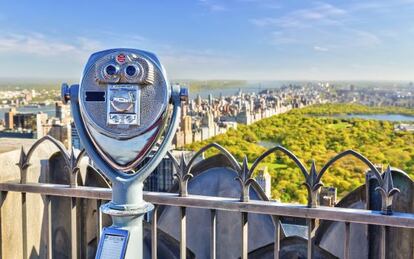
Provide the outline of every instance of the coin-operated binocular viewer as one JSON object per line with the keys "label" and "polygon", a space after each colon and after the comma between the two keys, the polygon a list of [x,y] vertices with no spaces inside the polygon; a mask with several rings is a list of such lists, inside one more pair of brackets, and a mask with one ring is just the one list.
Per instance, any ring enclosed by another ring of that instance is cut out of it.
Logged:
{"label": "coin-operated binocular viewer", "polygon": [[[172,86],[168,83],[165,71],[158,59],[154,54],[144,51],[132,49],[112,49],[93,54],[86,65],[79,85],[62,85],[62,98],[64,102],[71,101],[71,108],[73,117],[81,142],[89,156],[100,170],[112,181],[112,200],[100,208],[102,212],[112,217],[113,225],[103,230],[96,257],[104,259],[143,258],[143,237],[142,220],[144,215],[154,207],[143,200],[143,182],[158,165],[166,154],[178,125],[181,109],[181,101],[188,99],[187,89],[176,86]],[[149,154],[151,150],[154,151],[148,163],[137,168]]]}

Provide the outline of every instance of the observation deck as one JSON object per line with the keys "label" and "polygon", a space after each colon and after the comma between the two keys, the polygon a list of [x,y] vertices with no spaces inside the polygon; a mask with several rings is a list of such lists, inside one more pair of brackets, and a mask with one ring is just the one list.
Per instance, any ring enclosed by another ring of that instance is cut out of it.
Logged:
{"label": "observation deck", "polygon": [[[249,167],[247,160],[239,161],[223,147],[213,143],[196,152],[190,159],[178,158],[168,153],[174,168],[168,173],[174,175],[174,184],[169,192],[144,192],[144,199],[155,205],[155,210],[148,214],[144,223],[144,258],[371,258],[412,258],[414,254],[414,208],[413,181],[401,170],[390,167],[383,171],[378,169],[368,158],[352,150],[347,150],[333,157],[319,171],[314,164],[306,165],[290,151],[280,146],[275,146],[264,153]],[[111,225],[111,219],[99,211],[100,205],[111,199],[111,183],[92,165],[84,151],[66,150],[62,144],[51,137],[47,136],[35,142],[30,148],[0,154],[0,194],[1,258],[94,258],[102,227]],[[305,189],[308,193],[307,204],[289,204],[270,200],[253,177],[261,162],[272,153],[289,157],[302,174]],[[334,207],[319,206],[318,195],[325,174],[329,174],[329,169],[337,160],[350,158],[358,160],[367,166],[366,182],[346,196]],[[217,155],[204,159],[202,154],[213,149],[217,151]],[[294,231],[295,227],[304,230],[301,235]]]}

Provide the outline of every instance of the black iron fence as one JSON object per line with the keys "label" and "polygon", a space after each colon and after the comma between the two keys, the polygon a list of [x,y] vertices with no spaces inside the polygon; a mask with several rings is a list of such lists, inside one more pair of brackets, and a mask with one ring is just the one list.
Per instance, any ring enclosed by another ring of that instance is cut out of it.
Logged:
{"label": "black iron fence", "polygon": [[[312,232],[316,220],[326,220],[344,223],[343,248],[343,258],[350,258],[350,223],[355,223],[378,226],[380,230],[380,258],[386,258],[387,251],[386,238],[389,227],[414,229],[414,214],[410,213],[393,212],[393,198],[399,191],[394,185],[390,167],[381,173],[369,160],[357,152],[350,150],[341,153],[331,159],[318,173],[313,163],[309,171],[296,156],[284,147],[278,146],[270,149],[260,156],[249,169],[246,158],[241,164],[225,149],[219,145],[213,143],[201,149],[187,163],[183,157],[178,161],[169,153],[176,170],[176,178],[179,189],[178,193],[144,192],[144,199],[156,206],[151,215],[151,258],[157,258],[158,236],[158,211],[161,206],[171,206],[178,207],[180,212],[179,226],[180,232],[179,244],[180,250],[180,258],[187,258],[187,208],[206,209],[210,211],[210,241],[205,244],[210,246],[210,258],[217,258],[217,211],[231,211],[240,213],[241,230],[240,237],[241,248],[240,257],[244,259],[248,259],[249,225],[249,214],[262,214],[271,215],[274,220],[274,258],[279,258],[281,235],[281,217],[293,217],[306,219],[307,235],[307,257],[312,258],[314,251],[314,238]],[[27,204],[26,193],[35,193],[40,194],[45,198],[47,230],[47,257],[52,259],[52,225],[51,196],[70,197],[70,222],[72,258],[81,257],[78,245],[78,199],[94,200],[97,211],[103,202],[111,199],[111,188],[77,186],[77,176],[80,171],[79,164],[82,157],[87,154],[83,151],[75,157],[74,151],[68,152],[61,143],[48,136],[37,141],[26,153],[22,148],[18,165],[21,177],[19,182],[6,182],[0,183],[1,198],[3,202],[9,192],[17,192],[21,193],[22,222],[24,222],[22,230],[23,254],[24,258],[28,258],[28,252],[26,247],[28,229],[26,208]],[[322,185],[322,177],[335,162],[350,155],[363,162],[371,171],[373,179],[377,181],[377,190],[381,198],[381,210],[376,211],[372,210],[318,206],[317,201],[318,190]],[[308,200],[307,205],[290,204],[266,200],[249,200],[249,188],[253,185],[259,186],[251,176],[261,161],[274,152],[281,152],[289,157],[299,168],[303,175],[308,194]],[[194,195],[188,192],[187,185],[192,176],[191,172],[199,156],[211,148],[218,150],[226,158],[238,175],[236,179],[240,184],[241,188],[240,198],[231,198]],[[43,141],[49,141],[57,147],[64,158],[65,164],[65,171],[69,174],[70,184],[34,183],[27,183],[27,175],[32,153]],[[96,215],[96,234],[99,239],[102,226],[102,215],[99,211]]]}

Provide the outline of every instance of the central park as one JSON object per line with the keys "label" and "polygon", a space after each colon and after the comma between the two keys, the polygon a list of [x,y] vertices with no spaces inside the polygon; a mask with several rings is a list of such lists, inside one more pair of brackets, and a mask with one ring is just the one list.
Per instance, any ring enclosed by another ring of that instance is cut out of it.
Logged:
{"label": "central park", "polygon": [[[362,154],[377,165],[385,167],[389,165],[403,170],[412,178],[414,177],[414,132],[398,130],[394,127],[401,122],[386,120],[387,116],[397,115],[403,118],[410,118],[414,115],[414,111],[406,108],[390,107],[370,107],[353,104],[323,104],[293,110],[287,113],[264,119],[248,126],[239,125],[237,130],[230,130],[224,134],[218,135],[207,141],[193,143],[184,149],[197,150],[211,142],[215,142],[226,148],[241,162],[246,155],[250,166],[255,159],[272,146],[280,145],[290,150],[309,168],[314,160],[318,170],[331,158],[343,151],[351,149]],[[303,186],[303,179],[299,170],[287,156],[276,152],[264,160],[260,165],[267,167],[272,177],[272,198],[284,202],[291,202],[306,203],[307,197],[307,191]],[[331,186],[336,187],[340,198],[364,183],[365,179],[364,173],[368,168],[363,164],[355,159],[339,160],[329,170],[322,180],[325,186]],[[369,119],[371,115],[375,118],[382,114],[383,120]],[[214,151],[210,151],[205,155],[209,156],[214,155]]]}

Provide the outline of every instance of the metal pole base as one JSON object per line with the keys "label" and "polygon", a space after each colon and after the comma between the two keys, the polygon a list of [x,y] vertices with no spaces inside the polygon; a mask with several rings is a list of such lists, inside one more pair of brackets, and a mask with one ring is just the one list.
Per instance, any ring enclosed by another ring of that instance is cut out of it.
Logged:
{"label": "metal pole base", "polygon": [[[124,210],[114,209],[114,204],[110,202],[101,206],[101,212],[111,216],[113,223],[111,227],[104,229],[98,248],[96,259],[106,259],[103,255],[105,252],[108,256],[110,253],[108,249],[112,246],[117,249],[117,257],[119,255],[119,259],[139,259],[143,258],[143,219],[145,214],[155,208],[152,204],[145,202],[139,208],[133,209],[126,209]],[[112,243],[109,242],[108,236],[112,235],[116,237]],[[111,256],[115,253],[114,251]]]}

